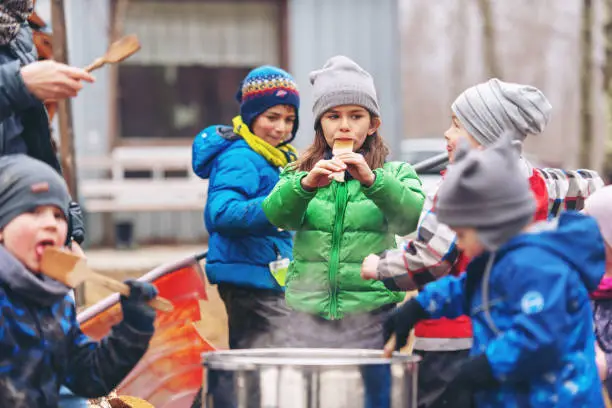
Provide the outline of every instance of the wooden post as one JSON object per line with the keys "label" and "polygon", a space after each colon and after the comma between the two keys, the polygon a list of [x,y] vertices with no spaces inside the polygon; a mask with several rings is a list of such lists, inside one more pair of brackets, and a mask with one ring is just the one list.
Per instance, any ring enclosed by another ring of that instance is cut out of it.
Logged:
{"label": "wooden post", "polygon": [[[60,142],[60,161],[63,175],[68,187],[69,192],[73,200],[78,200],[78,188],[77,184],[75,154],[72,121],[71,99],[65,99],[58,101],[57,115],[59,124]],[[65,19],[65,9],[63,0],[52,0],[51,5],[53,55],[53,59],[58,62],[68,64],[68,52]],[[83,283],[75,288],[75,303],[77,308],[85,305],[85,289]]]}
{"label": "wooden post", "polygon": [[583,168],[590,168],[593,148],[592,100],[593,52],[593,11],[592,0],[583,0],[583,4],[581,24],[581,54],[580,77],[580,121],[581,125],[579,166]]}
{"label": "wooden post", "polygon": [[[109,92],[109,126],[108,139],[110,142],[110,149],[114,148],[117,142],[119,131],[119,123],[120,119],[119,115],[118,106],[119,91],[118,86],[118,68],[117,64],[110,64],[107,68],[109,75],[109,81],[110,85]],[[119,39],[123,32],[123,23],[128,5],[128,0],[111,0],[111,18],[109,36],[109,44]],[[112,213],[103,212],[101,216],[102,218],[102,244],[106,246],[112,246],[116,243],[114,218]]]}
{"label": "wooden post", "polygon": [[[58,102],[58,115],[60,138],[60,160],[63,173],[65,179],[70,193],[73,199],[78,200],[78,191],[76,173],[75,154],[72,121],[71,99],[66,99]],[[51,6],[53,34],[53,56],[56,61],[68,64],[68,55],[65,20],[65,9],[63,0],[52,0]]]}

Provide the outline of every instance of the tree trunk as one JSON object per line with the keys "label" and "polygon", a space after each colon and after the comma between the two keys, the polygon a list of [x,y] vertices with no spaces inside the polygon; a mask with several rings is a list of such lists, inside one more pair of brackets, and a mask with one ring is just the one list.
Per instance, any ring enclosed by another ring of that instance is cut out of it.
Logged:
{"label": "tree trunk", "polygon": [[491,0],[478,0],[478,5],[482,19],[482,35],[483,55],[487,76],[490,78],[496,77],[501,79],[502,73],[498,62],[496,50],[496,46],[495,29],[492,9]]}
{"label": "tree trunk", "polygon": [[[606,96],[607,110],[606,133],[606,141],[605,170],[607,175],[612,174],[612,0],[605,0],[604,4],[606,20],[604,27],[605,61],[604,59],[603,76],[604,80],[603,83],[604,91]],[[607,181],[612,182],[612,180]]]}
{"label": "tree trunk", "polygon": [[[78,190],[76,178],[76,172],[74,142],[73,133],[71,103],[70,99],[67,99],[58,101],[58,112],[60,139],[60,160],[63,174],[68,186],[68,189],[73,199],[78,200]],[[52,35],[53,47],[53,56],[56,61],[68,64],[68,51],[66,35],[65,18],[65,8],[63,0],[52,0],[51,6],[53,37]]]}
{"label": "tree trunk", "polygon": [[592,0],[583,0],[583,4],[581,24],[581,40],[580,95],[581,137],[579,162],[579,166],[583,168],[589,168],[591,164],[593,145],[592,103],[593,49],[593,9]]}
{"label": "tree trunk", "polygon": [[466,39],[469,33],[468,14],[465,0],[456,0],[452,29],[451,33],[453,39],[452,44],[453,49],[451,63],[451,99],[455,98],[465,89],[467,61],[467,50],[469,45]]}

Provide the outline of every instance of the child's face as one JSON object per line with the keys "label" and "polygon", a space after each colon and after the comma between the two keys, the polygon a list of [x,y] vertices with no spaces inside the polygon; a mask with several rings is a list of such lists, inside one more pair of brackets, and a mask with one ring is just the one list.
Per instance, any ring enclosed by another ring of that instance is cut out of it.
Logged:
{"label": "child's face", "polygon": [[476,229],[473,228],[457,227],[452,229],[456,232],[457,239],[456,244],[459,249],[470,259],[479,255],[486,251],[478,236]]}
{"label": "child's face", "polygon": [[273,146],[277,146],[289,138],[290,138],[296,121],[296,114],[294,106],[288,105],[276,105],[266,110],[253,121],[251,132]]}
{"label": "child's face", "polygon": [[460,139],[463,138],[467,139],[469,143],[472,147],[479,148],[483,148],[467,131],[456,116],[452,114],[452,119],[451,126],[445,131],[444,136],[446,140],[447,144],[447,149],[449,160],[452,163],[454,159],[454,152],[456,151],[457,145]]}
{"label": "child's face", "polygon": [[354,151],[360,149],[367,137],[374,134],[380,125],[380,120],[377,118],[372,118],[369,112],[363,107],[356,105],[341,105],[333,108],[324,113],[320,120],[322,131],[328,146],[333,147],[335,141],[340,140],[352,140]]}
{"label": "child's face", "polygon": [[40,263],[43,252],[46,246],[53,246],[57,247],[62,246],[65,242],[67,234],[67,223],[63,212],[58,207],[46,205],[37,207],[34,211],[21,214],[10,221],[0,233],[0,241],[8,251],[26,266],[30,270],[34,272],[39,272]]}

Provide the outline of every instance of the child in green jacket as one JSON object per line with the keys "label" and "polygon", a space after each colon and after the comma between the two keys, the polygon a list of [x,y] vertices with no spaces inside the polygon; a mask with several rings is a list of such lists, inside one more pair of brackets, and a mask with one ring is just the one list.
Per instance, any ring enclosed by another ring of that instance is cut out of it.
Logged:
{"label": "child in green jacket", "polygon": [[[415,230],[424,200],[420,181],[411,166],[405,163],[386,161],[389,151],[378,131],[381,122],[378,102],[372,77],[355,62],[344,56],[337,56],[330,59],[321,70],[312,72],[310,76],[314,94],[315,140],[296,163],[285,168],[278,184],[263,203],[264,212],[272,223],[282,229],[295,230],[294,259],[289,268],[286,283],[286,298],[295,315],[290,321],[288,345],[296,347],[345,347],[380,348],[384,338],[376,332],[390,309],[404,298],[404,294],[388,290],[381,281],[363,281],[360,276],[361,261],[370,253],[378,253],[396,246],[395,235],[406,235]],[[338,140],[354,147],[340,154],[332,150]]]}

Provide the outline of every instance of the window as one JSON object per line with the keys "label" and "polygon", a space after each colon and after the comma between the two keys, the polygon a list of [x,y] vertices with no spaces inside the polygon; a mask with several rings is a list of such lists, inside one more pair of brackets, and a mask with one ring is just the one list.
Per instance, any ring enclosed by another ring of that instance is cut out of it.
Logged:
{"label": "window", "polygon": [[122,140],[179,140],[191,139],[204,127],[215,124],[229,124],[238,111],[235,95],[239,83],[252,68],[264,64],[280,65],[280,34],[281,20],[280,2],[203,2],[187,1],[175,2],[131,1],[127,11],[124,32],[138,34],[143,48],[118,67],[118,97],[117,104],[120,136]]}

